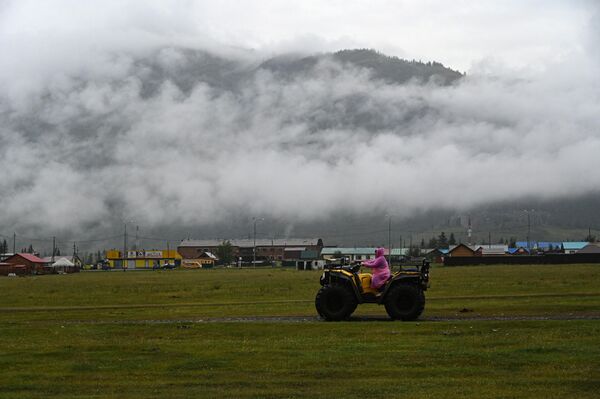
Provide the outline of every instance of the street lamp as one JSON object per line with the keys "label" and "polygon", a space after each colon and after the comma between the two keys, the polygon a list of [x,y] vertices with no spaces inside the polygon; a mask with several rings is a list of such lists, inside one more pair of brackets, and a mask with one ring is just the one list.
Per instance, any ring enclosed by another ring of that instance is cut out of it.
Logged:
{"label": "street lamp", "polygon": [[391,268],[391,255],[392,251],[391,244],[391,237],[392,219],[392,215],[390,214],[386,214],[386,215],[388,218],[388,252],[389,250],[388,257],[388,263]]}
{"label": "street lamp", "polygon": [[254,217],[253,220],[253,235],[254,239],[253,244],[253,267],[256,267],[256,226],[258,221],[264,221],[264,218],[258,218]]}
{"label": "street lamp", "polygon": [[524,210],[524,211],[527,215],[528,226],[527,239],[527,248],[530,255],[531,255],[530,240],[530,230],[531,226],[530,217],[530,212],[534,212],[534,209],[530,209],[532,210]]}
{"label": "street lamp", "polygon": [[122,267],[124,271],[127,270],[128,266],[127,264],[128,260],[127,249],[128,251],[127,232],[127,223],[134,223],[134,220],[122,218],[119,218],[121,222],[122,222],[124,226],[124,230],[123,237],[124,237],[123,246]]}

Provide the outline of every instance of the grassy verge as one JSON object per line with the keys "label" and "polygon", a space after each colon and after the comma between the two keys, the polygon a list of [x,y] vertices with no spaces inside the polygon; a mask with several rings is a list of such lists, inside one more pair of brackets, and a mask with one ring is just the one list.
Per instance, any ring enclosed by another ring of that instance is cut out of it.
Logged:
{"label": "grassy verge", "polygon": [[[82,273],[78,274],[0,279],[1,320],[24,321],[66,319],[74,320],[93,319],[124,319],[181,318],[262,315],[282,316],[291,315],[314,315],[314,296],[318,289],[319,272],[300,272],[282,269],[262,270],[221,270],[192,271]],[[460,310],[469,310],[468,315],[480,315],[484,316],[574,314],[598,313],[600,309],[600,265],[570,265],[566,266],[515,266],[436,268],[431,272],[431,288],[427,293],[425,316],[460,315]],[[357,314],[385,314],[382,307],[375,305],[359,306]]]}
{"label": "grassy verge", "polygon": [[[176,321],[209,317],[315,315],[313,300],[318,287],[319,273],[275,269],[271,270],[206,270],[202,271],[81,273],[77,275],[0,279],[0,398],[142,398],[157,397],[180,398],[328,398],[332,397],[381,398],[399,397],[416,398],[521,398],[560,397],[595,398],[600,390],[600,320],[528,321],[384,322],[334,323],[316,322],[228,323],[196,323]],[[432,284],[424,316],[464,316],[573,315],[600,314],[600,267],[589,265],[436,268],[432,272]],[[357,315],[385,315],[383,308],[376,305],[359,306]],[[112,323],[122,321],[175,319],[173,323]]]}
{"label": "grassy verge", "polygon": [[570,397],[594,398],[600,389],[600,323],[591,321],[481,322],[451,323],[409,323],[375,322],[358,323],[202,324],[179,323],[164,325],[99,325],[48,323],[43,328],[19,323],[3,325],[0,329],[2,340],[0,394],[2,398],[97,397],[143,398],[154,397],[185,398],[189,397],[222,398],[382,397],[508,398]]}

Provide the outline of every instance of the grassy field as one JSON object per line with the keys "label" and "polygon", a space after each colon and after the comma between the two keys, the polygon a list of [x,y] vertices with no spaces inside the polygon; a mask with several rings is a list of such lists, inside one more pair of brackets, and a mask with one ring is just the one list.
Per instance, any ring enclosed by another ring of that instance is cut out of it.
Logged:
{"label": "grassy field", "polygon": [[[542,316],[556,319],[600,316],[600,266],[588,265],[561,266],[514,266],[434,268],[423,321],[409,323],[378,321],[331,323],[315,321],[222,322],[223,318],[242,316],[315,316],[313,300],[318,287],[319,273],[276,269],[149,272],[106,272],[0,279],[0,398],[84,397],[89,398],[207,397],[212,398],[389,397],[428,398],[517,398],[562,397],[597,398],[600,391],[600,320],[477,320],[481,317]],[[382,306],[360,306],[357,314],[386,316]],[[446,321],[426,321],[439,317]]]}

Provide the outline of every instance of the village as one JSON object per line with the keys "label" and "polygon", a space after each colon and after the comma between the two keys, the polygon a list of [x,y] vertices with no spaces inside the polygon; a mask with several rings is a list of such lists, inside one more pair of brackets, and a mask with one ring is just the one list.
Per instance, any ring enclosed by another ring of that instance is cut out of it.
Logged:
{"label": "village", "polygon": [[[326,245],[321,238],[292,238],[282,239],[182,240],[175,249],[140,249],[136,248],[112,249],[101,252],[96,262],[89,262],[93,257],[81,257],[75,252],[69,255],[56,254],[44,257],[35,252],[0,253],[0,275],[9,276],[39,274],[58,274],[84,271],[113,270],[132,271],[136,270],[197,269],[219,267],[284,267],[299,270],[320,270],[327,264],[343,258],[349,261],[360,261],[374,258],[376,247],[339,247],[335,245]],[[390,264],[400,266],[417,258],[424,258],[435,264],[450,266],[485,264],[533,264],[592,263],[600,261],[600,243],[581,241],[550,242],[546,241],[516,241],[514,246],[502,244],[480,244],[476,245],[460,243],[437,248],[422,248],[418,246],[401,248],[385,248],[384,253]]]}

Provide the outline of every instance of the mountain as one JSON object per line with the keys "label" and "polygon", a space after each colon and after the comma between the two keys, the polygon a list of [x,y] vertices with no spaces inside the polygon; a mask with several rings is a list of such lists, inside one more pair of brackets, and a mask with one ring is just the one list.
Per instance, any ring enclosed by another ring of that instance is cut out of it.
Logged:
{"label": "mountain", "polygon": [[134,68],[141,79],[142,87],[142,96],[147,97],[155,95],[165,81],[173,82],[182,92],[189,93],[199,82],[215,88],[232,91],[237,91],[258,73],[265,71],[272,72],[280,78],[293,79],[314,74],[319,65],[329,62],[338,63],[345,67],[364,69],[375,79],[381,80],[387,84],[403,84],[412,80],[421,83],[426,83],[432,80],[445,85],[450,84],[463,77],[461,73],[446,67],[437,62],[410,61],[388,56],[371,49],[356,49],[306,56],[295,54],[284,54],[264,60],[260,62],[229,58],[205,51],[180,48],[164,48],[145,58],[136,60]]}
{"label": "mountain", "polygon": [[403,84],[409,81],[427,82],[433,79],[442,84],[451,84],[463,76],[460,72],[450,69],[437,62],[410,61],[388,56],[371,49],[354,49],[350,50],[342,50],[337,52],[303,57],[290,55],[284,55],[267,60],[260,65],[258,69],[266,69],[276,73],[281,76],[292,77],[309,74],[316,68],[318,64],[329,60],[340,63],[343,65],[367,69],[374,79],[379,79],[388,84]]}
{"label": "mountain", "polygon": [[[531,160],[522,149],[539,148],[547,142],[534,135],[520,145],[523,137],[559,124],[547,125],[552,116],[531,107],[530,93],[538,97],[537,87],[518,99],[520,81],[514,79],[505,86],[497,80],[472,79],[439,63],[403,60],[366,48],[311,55],[286,54],[265,58],[244,54],[235,56],[195,49],[166,47],[144,54],[112,54],[98,61],[110,63],[110,68],[77,69],[70,75],[63,72],[36,88],[32,79],[29,98],[12,100],[9,95],[20,90],[0,91],[0,170],[9,170],[0,181],[0,234],[10,237],[13,230],[26,237],[57,237],[93,247],[120,246],[120,239],[97,242],[96,238],[121,236],[125,220],[140,226],[143,236],[159,238],[149,245],[163,245],[160,239],[248,237],[254,217],[264,218],[257,234],[262,237],[321,236],[328,243],[343,245],[384,244],[388,242],[388,212],[393,215],[392,241],[416,242],[446,231],[465,241],[466,226],[470,217],[476,241],[525,237],[529,229],[535,239],[577,239],[600,227],[598,208],[600,200],[582,174],[569,174],[569,189],[559,188],[566,178],[545,180],[552,172],[520,185],[513,182],[506,167]],[[564,158],[558,175],[569,169],[570,158]],[[528,227],[524,211],[533,209]],[[555,153],[568,153],[568,142]],[[569,132],[575,122],[562,128]]]}

